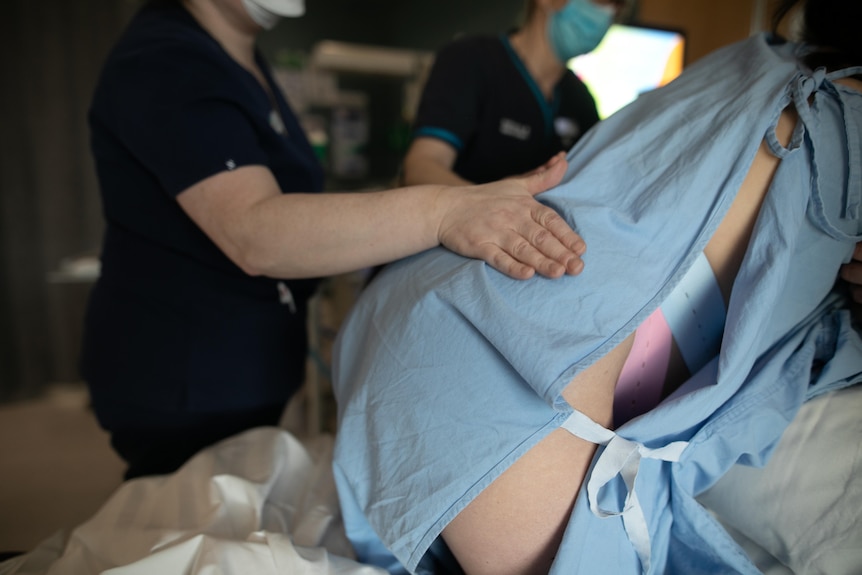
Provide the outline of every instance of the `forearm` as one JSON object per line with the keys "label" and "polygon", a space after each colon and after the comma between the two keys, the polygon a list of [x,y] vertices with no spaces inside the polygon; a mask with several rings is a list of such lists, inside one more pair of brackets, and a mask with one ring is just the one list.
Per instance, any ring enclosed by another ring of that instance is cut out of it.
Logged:
{"label": "forearm", "polygon": [[176,197],[181,207],[220,249],[247,274],[287,278],[303,278],[340,273],[386,263],[441,244],[459,254],[483,260],[511,277],[525,279],[536,273],[549,277],[579,273],[584,265],[579,256],[586,250],[583,241],[555,212],[532,197],[558,183],[566,168],[564,160],[529,178],[511,179],[483,186],[459,187],[428,185],[377,192],[329,194],[282,194],[268,169],[255,165],[217,174],[190,187]]}
{"label": "forearm", "polygon": [[423,161],[417,161],[409,162],[405,159],[404,166],[404,181],[405,185],[439,184],[448,185],[469,185],[473,183],[461,177],[448,168],[435,162]]}
{"label": "forearm", "polygon": [[238,235],[244,266],[250,273],[285,278],[311,277],[336,274],[389,262],[439,245],[438,235],[442,212],[439,200],[441,194],[450,193],[437,186],[423,186],[386,191],[325,194],[288,194],[269,197],[252,206],[246,213]]}

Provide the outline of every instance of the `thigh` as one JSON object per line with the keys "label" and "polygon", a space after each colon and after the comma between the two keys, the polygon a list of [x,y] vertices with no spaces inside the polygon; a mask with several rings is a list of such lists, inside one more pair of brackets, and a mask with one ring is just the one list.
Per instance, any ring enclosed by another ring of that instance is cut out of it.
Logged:
{"label": "thigh", "polygon": [[[553,431],[518,460],[474,499],[443,531],[444,539],[466,573],[500,575],[548,572],[566,527],[572,508],[596,449],[596,445],[583,440],[562,429]],[[577,385],[569,384],[563,396],[586,415],[605,426],[611,426],[614,387],[633,338],[629,338],[577,377]]]}
{"label": "thigh", "polygon": [[547,573],[559,546],[578,492],[597,447],[562,429],[556,429],[518,460],[466,507],[443,531],[444,539],[466,573],[496,575],[535,573]]}

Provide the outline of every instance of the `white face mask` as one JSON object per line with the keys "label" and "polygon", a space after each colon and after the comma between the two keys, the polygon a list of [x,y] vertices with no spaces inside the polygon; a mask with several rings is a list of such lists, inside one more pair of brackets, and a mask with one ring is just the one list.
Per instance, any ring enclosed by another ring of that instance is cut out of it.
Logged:
{"label": "white face mask", "polygon": [[282,16],[296,17],[304,15],[304,0],[242,0],[244,6],[250,17],[259,25],[263,28],[268,30],[273,28]]}

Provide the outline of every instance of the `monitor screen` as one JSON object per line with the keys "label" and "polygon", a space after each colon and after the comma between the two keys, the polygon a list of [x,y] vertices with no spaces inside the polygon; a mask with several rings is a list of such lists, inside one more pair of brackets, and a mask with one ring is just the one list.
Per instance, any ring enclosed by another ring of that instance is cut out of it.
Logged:
{"label": "monitor screen", "polygon": [[641,94],[668,83],[682,72],[685,56],[685,36],[681,31],[642,26],[613,24],[596,50],[569,60],[568,66],[587,86],[595,99],[600,118],[606,118],[635,99]]}

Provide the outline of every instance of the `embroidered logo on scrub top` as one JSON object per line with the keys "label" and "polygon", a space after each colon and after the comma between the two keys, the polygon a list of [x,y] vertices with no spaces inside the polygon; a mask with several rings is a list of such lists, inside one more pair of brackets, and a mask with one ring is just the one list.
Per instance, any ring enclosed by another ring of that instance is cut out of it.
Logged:
{"label": "embroidered logo on scrub top", "polygon": [[558,117],[554,119],[554,128],[556,133],[560,138],[562,143],[565,148],[571,147],[581,132],[579,125],[572,119],[567,117]]}
{"label": "embroidered logo on scrub top", "polygon": [[286,127],[285,127],[280,115],[276,110],[270,110],[269,119],[270,125],[274,131],[278,134],[282,135],[286,135],[287,133]]}
{"label": "embroidered logo on scrub top", "polygon": [[499,130],[502,135],[509,136],[524,141],[528,139],[532,130],[529,125],[520,124],[508,118],[504,118],[500,120]]}

